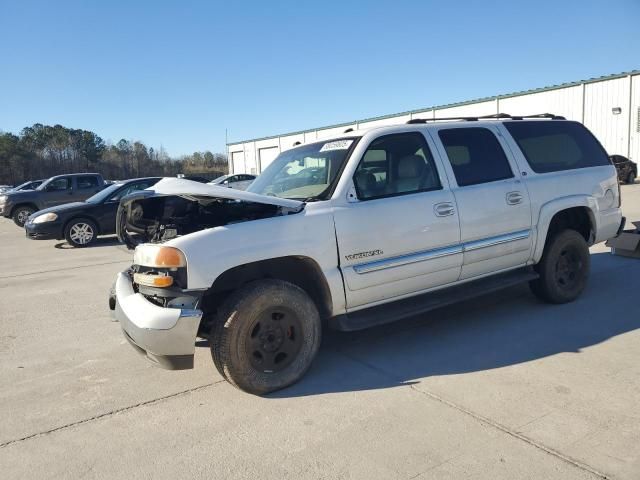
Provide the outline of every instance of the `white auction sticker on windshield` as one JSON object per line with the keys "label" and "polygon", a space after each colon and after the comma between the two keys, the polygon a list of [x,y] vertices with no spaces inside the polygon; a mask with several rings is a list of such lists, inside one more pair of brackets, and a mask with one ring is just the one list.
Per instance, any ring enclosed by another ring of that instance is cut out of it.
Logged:
{"label": "white auction sticker on windshield", "polygon": [[323,152],[335,150],[345,150],[349,148],[353,142],[352,138],[345,140],[339,140],[325,143],[319,151],[319,152]]}

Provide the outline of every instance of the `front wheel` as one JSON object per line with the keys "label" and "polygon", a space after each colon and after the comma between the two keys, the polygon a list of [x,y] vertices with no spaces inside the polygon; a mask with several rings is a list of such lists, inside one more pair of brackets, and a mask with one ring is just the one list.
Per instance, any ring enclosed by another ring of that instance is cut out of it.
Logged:
{"label": "front wheel", "polygon": [[634,172],[630,172],[627,177],[626,182],[628,184],[634,184],[635,182],[636,176]]}
{"label": "front wheel", "polygon": [[65,229],[65,238],[69,245],[78,248],[86,247],[95,241],[97,234],[97,228],[95,223],[88,219],[75,219],[68,223]]}
{"label": "front wheel", "polygon": [[590,269],[590,257],[587,243],[581,234],[573,230],[563,230],[549,239],[540,262],[535,266],[540,276],[530,283],[531,290],[536,296],[546,302],[558,304],[570,302],[578,298],[586,286]]}
{"label": "front wheel", "polygon": [[231,295],[224,303],[219,312],[210,342],[213,361],[219,372],[233,385],[249,393],[261,395],[287,387],[298,381],[309,368],[319,348],[321,340],[321,324],[317,308],[306,292],[296,285],[280,280],[258,280],[242,287]]}
{"label": "front wheel", "polygon": [[20,227],[23,227],[30,215],[36,211],[34,209],[28,206],[18,206],[14,211],[12,217],[15,224]]}

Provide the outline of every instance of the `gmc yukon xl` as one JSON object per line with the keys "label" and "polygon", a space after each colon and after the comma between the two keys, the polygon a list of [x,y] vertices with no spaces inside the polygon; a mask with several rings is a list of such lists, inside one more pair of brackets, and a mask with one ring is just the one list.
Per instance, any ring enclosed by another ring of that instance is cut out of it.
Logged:
{"label": "gmc yukon xl", "polygon": [[535,295],[546,302],[559,304],[575,300],[585,289],[590,267],[589,245],[612,238],[624,227],[617,173],[600,143],[582,124],[549,114],[519,117],[499,116],[438,121],[414,119],[407,124],[347,132],[342,136],[305,144],[282,152],[245,192],[175,179],[164,179],[151,188],[124,198],[119,206],[118,235],[135,251],[132,266],[118,275],[108,302],[126,337],[136,349],[161,366],[171,369],[192,368],[196,337],[208,338],[215,367],[229,382],[247,392],[262,394],[289,386],[303,376],[318,351],[323,328],[356,330],[431,311],[437,307],[526,281]]}

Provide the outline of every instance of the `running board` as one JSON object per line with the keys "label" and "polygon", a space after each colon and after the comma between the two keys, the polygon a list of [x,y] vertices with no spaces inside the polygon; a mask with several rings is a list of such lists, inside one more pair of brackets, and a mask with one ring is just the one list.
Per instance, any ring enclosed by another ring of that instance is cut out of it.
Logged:
{"label": "running board", "polygon": [[435,291],[377,306],[337,316],[329,319],[329,328],[341,331],[354,331],[393,322],[431,311],[438,308],[470,299],[525,282],[537,279],[539,275],[529,267],[490,276],[451,287],[447,287]]}

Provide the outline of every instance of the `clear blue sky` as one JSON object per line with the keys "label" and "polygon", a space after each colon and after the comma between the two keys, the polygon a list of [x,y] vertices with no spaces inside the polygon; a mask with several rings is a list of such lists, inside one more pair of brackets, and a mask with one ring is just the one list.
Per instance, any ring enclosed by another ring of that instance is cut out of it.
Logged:
{"label": "clear blue sky", "polygon": [[570,81],[640,68],[640,0],[580,1],[425,1],[223,1],[61,1],[0,0],[0,130],[17,133],[25,126],[38,122],[93,130],[107,140],[136,139],[155,147],[162,145],[172,156],[204,150],[225,151],[225,127],[231,140],[261,136]]}

